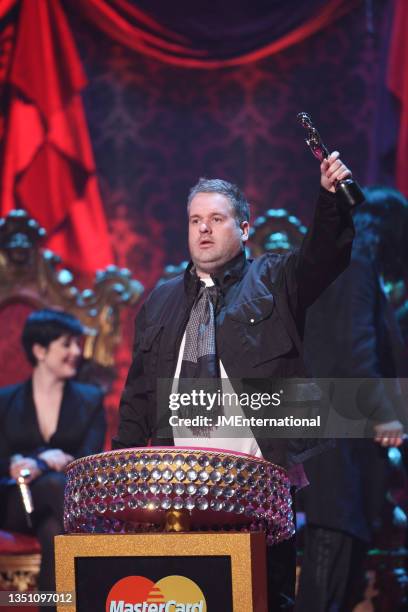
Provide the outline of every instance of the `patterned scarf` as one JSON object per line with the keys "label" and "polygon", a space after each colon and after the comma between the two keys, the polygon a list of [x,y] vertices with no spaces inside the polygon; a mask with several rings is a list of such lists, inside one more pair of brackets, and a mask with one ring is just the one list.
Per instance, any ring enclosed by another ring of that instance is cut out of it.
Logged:
{"label": "patterned scarf", "polygon": [[[218,297],[218,290],[216,286],[207,287],[202,282],[199,291],[191,310],[185,333],[185,342],[178,389],[180,393],[185,392],[190,392],[193,388],[198,390],[202,389],[207,393],[215,393],[222,390],[216,348],[216,334],[215,319]],[[182,418],[192,418],[198,415],[211,417],[215,423],[219,414],[223,414],[223,408],[216,403],[211,411],[206,411],[205,407],[189,406],[182,406],[180,410]],[[193,435],[200,436],[206,435],[216,427],[192,427]],[[190,379],[203,379],[203,384],[196,385]]]}

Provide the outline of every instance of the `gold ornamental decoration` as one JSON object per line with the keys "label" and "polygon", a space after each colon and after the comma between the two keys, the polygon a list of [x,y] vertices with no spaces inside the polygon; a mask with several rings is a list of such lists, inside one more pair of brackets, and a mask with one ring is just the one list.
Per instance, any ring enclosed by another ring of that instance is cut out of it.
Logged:
{"label": "gold ornamental decoration", "polygon": [[114,349],[120,339],[120,312],[122,307],[136,304],[144,290],[140,282],[132,278],[129,270],[112,265],[96,273],[92,288],[81,290],[76,286],[74,276],[69,270],[64,268],[60,257],[48,250],[40,249],[40,243],[47,233],[24,209],[12,210],[5,218],[0,219],[0,307],[15,303],[28,303],[34,308],[54,307],[64,310],[76,316],[81,322],[85,329],[84,357],[103,367],[112,367],[114,363]]}

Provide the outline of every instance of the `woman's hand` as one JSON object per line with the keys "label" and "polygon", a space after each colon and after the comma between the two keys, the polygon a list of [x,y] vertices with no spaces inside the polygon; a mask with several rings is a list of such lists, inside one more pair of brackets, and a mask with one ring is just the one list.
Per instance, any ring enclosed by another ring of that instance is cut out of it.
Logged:
{"label": "woman's hand", "polygon": [[20,458],[12,460],[10,466],[10,471],[9,471],[11,478],[13,478],[17,481],[20,475],[21,470],[28,469],[31,474],[24,479],[27,484],[34,480],[36,478],[41,475],[41,471],[36,463],[35,459],[28,457],[20,457]]}
{"label": "woman's hand", "polygon": [[73,456],[64,452],[60,449],[50,449],[45,451],[38,455],[39,458],[46,462],[50,469],[60,472],[64,471],[65,467],[75,458]]}

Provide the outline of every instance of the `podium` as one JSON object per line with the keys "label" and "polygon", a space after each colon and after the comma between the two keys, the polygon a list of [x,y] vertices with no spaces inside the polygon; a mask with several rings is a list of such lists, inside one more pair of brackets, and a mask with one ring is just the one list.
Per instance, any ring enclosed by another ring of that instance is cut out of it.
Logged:
{"label": "podium", "polygon": [[68,535],[56,536],[56,575],[58,592],[75,592],[75,605],[60,605],[58,609],[65,612],[258,612],[267,611],[266,568],[266,544],[273,546],[290,538],[295,532],[289,476],[283,468],[253,456],[221,449],[181,447],[142,447],[117,450],[77,459],[68,466],[64,510],[64,527]]}
{"label": "podium", "polygon": [[60,605],[56,608],[61,612],[189,612],[267,612],[266,557],[265,535],[261,533],[225,532],[190,532],[184,533],[109,534],[81,534],[63,535],[55,537],[56,571],[57,592],[75,592],[75,602],[71,605]]}

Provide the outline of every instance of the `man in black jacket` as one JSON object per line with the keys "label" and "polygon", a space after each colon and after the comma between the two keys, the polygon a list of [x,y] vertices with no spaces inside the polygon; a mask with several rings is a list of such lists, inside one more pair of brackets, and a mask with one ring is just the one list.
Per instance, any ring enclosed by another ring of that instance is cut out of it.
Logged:
{"label": "man in black jacket", "polygon": [[[249,234],[249,206],[239,188],[224,181],[203,179],[191,190],[188,204],[190,264],[185,273],[161,285],[150,294],[137,317],[134,357],[121,400],[119,434],[113,441],[114,448],[120,448],[146,445],[150,439],[153,445],[176,444],[193,447],[196,439],[184,440],[175,436],[168,440],[161,439],[158,429],[156,404],[158,379],[209,377],[219,374],[222,378],[267,380],[306,376],[301,355],[303,329],[306,309],[348,264],[353,236],[353,227],[350,212],[340,205],[335,190],[335,183],[351,175],[335,151],[321,166],[321,187],[313,223],[299,251],[282,256],[267,254],[254,260],[246,260],[244,246]],[[280,439],[255,438],[250,430],[246,438],[223,440],[224,448],[246,452],[273,462],[290,469],[294,486],[301,483],[299,464],[315,451],[307,440],[292,442]],[[270,611],[287,607],[288,598],[283,594],[293,590],[293,576],[281,550],[280,567],[274,566],[270,579],[276,582],[270,590]],[[206,444],[201,435],[196,446],[216,446],[216,438],[209,435]],[[198,329],[205,329],[203,340]]]}
{"label": "man in black jacket", "polygon": [[309,309],[306,320],[304,344],[306,365],[313,376],[332,379],[341,378],[371,379],[375,392],[365,397],[363,409],[375,423],[371,439],[338,439],[335,447],[327,451],[322,462],[313,457],[305,468],[311,484],[300,493],[307,519],[305,534],[306,541],[296,608],[297,612],[308,612],[312,607],[315,612],[352,610],[363,597],[364,586],[364,561],[368,546],[372,541],[375,526],[379,524],[384,501],[387,470],[387,455],[384,447],[398,446],[402,443],[406,413],[397,378],[407,376],[403,357],[404,347],[392,307],[384,291],[384,279],[395,282],[406,279],[408,214],[408,203],[401,193],[385,186],[365,189],[366,201],[357,211],[354,217],[356,232],[350,265]]}

